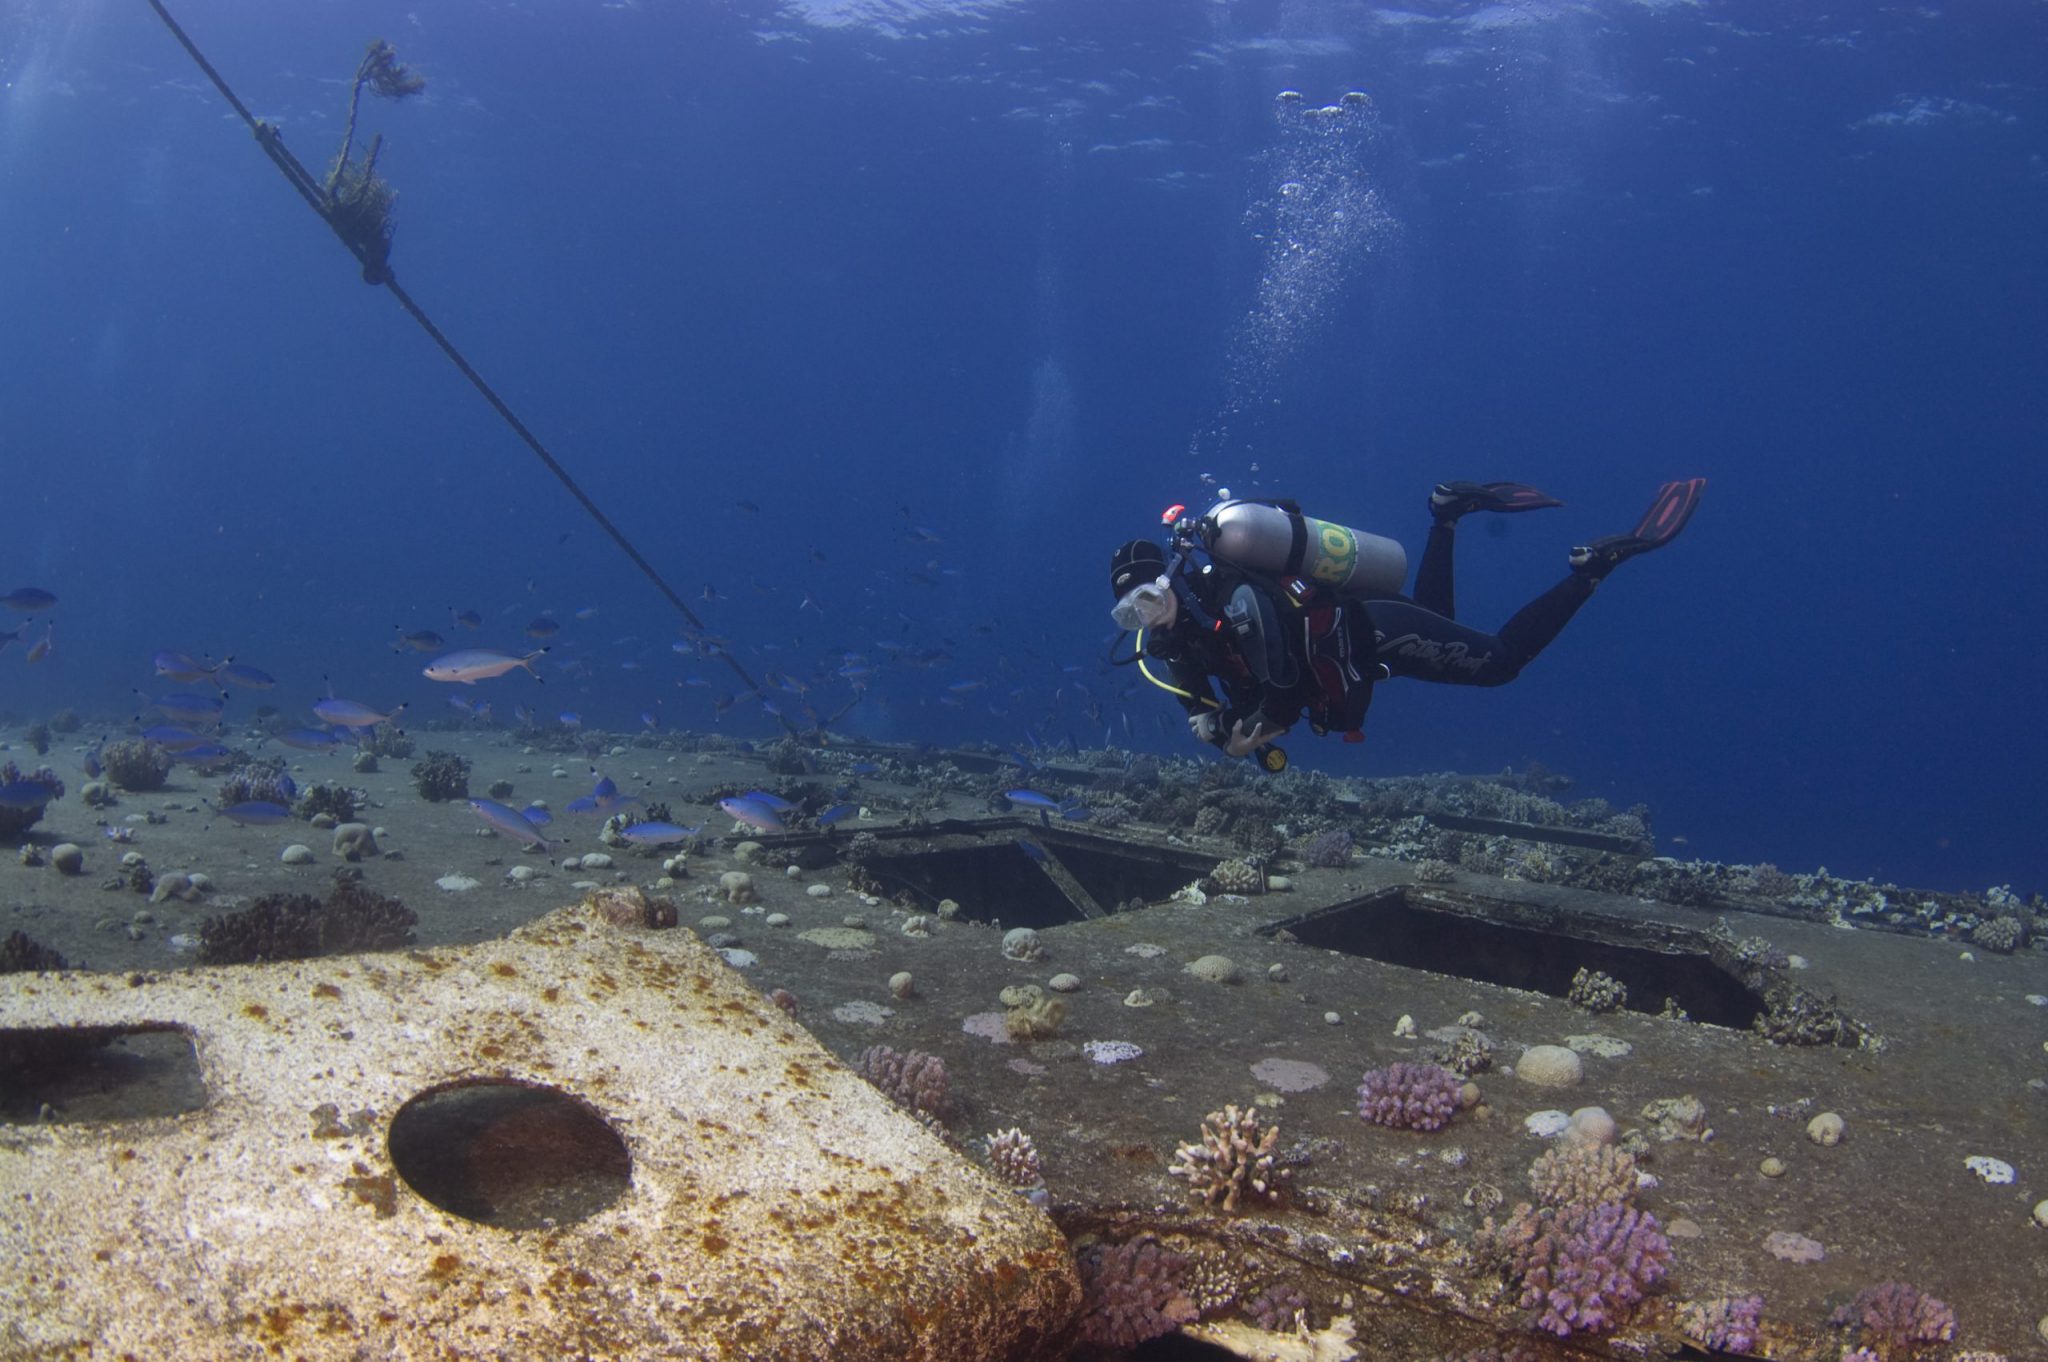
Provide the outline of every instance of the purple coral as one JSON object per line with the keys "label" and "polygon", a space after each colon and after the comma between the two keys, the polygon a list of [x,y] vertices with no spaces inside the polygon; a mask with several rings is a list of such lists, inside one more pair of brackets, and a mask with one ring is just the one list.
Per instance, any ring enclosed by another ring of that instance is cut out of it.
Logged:
{"label": "purple coral", "polygon": [[1303,858],[1310,866],[1318,868],[1343,868],[1349,865],[1354,847],[1354,840],[1350,830],[1342,828],[1333,828],[1320,833],[1307,844],[1303,851]]}
{"label": "purple coral", "polygon": [[1265,1288],[1240,1307],[1244,1315],[1261,1329],[1270,1332],[1292,1332],[1298,1318],[1306,1318],[1310,1311],[1310,1302],[1302,1291],[1289,1283],[1276,1283]]}
{"label": "purple coral", "polygon": [[1076,1263],[1083,1290],[1081,1337],[1084,1342],[1111,1348],[1128,1348],[1173,1331],[1199,1318],[1199,1309],[1183,1288],[1188,1259],[1148,1236],[1112,1245],[1094,1244],[1077,1253]]}
{"label": "purple coral", "polygon": [[1669,1244],[1652,1215],[1618,1202],[1591,1208],[1569,1206],[1537,1210],[1523,1205],[1498,1237],[1523,1287],[1520,1305],[1540,1309],[1537,1326],[1563,1337],[1577,1332],[1605,1332],[1626,1321],[1645,1294],[1663,1279],[1670,1255]]}
{"label": "purple coral", "polygon": [[886,1045],[876,1045],[864,1050],[857,1067],[860,1074],[899,1105],[930,1124],[944,1123],[951,1109],[949,1077],[943,1060],[935,1055],[919,1051],[900,1053]]}
{"label": "purple coral", "polygon": [[1434,1131],[1448,1124],[1459,1107],[1462,1080],[1449,1070],[1437,1065],[1397,1062],[1389,1066],[1367,1072],[1359,1089],[1361,1118],[1371,1123],[1396,1129]]}
{"label": "purple coral", "polygon": [[1904,1282],[1892,1281],[1862,1290],[1850,1304],[1835,1311],[1830,1321],[1837,1327],[1852,1327],[1859,1330],[1862,1343],[1882,1357],[1888,1358],[1905,1354],[1920,1344],[1952,1340],[1957,1325],[1954,1311],[1946,1303]]}
{"label": "purple coral", "polygon": [[1687,1338],[1706,1348],[1724,1352],[1747,1353],[1754,1349],[1763,1307],[1763,1298],[1758,1293],[1690,1303],[1679,1310],[1679,1321],[1682,1331]]}

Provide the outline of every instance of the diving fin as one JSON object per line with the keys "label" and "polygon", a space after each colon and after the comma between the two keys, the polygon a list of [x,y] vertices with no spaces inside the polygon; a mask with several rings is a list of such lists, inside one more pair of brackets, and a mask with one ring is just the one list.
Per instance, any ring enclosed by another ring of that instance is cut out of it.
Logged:
{"label": "diving fin", "polygon": [[1532,486],[1511,482],[1478,483],[1455,481],[1437,485],[1429,500],[1430,514],[1440,523],[1448,523],[1471,511],[1513,513],[1562,506],[1563,502]]}
{"label": "diving fin", "polygon": [[1607,537],[1573,549],[1568,558],[1573,571],[1599,579],[1622,561],[1663,546],[1678,536],[1696,510],[1707,480],[1703,477],[1665,483],[1634,530],[1628,534]]}

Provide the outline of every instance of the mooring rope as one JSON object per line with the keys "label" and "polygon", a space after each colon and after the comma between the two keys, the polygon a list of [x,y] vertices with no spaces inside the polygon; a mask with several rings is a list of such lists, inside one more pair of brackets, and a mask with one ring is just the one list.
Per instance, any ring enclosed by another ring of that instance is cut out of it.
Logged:
{"label": "mooring rope", "polygon": [[[252,133],[263,151],[362,266],[364,280],[384,287],[606,534],[700,635],[709,634],[707,627],[672,586],[603,511],[397,281],[386,260],[336,220],[333,203],[318,179],[283,145],[278,129],[254,116],[179,25],[161,0],[146,1]],[[727,647],[719,646],[716,653],[765,706],[768,694]],[[767,706],[792,738],[803,736],[789,719]],[[827,724],[844,713],[843,709],[829,719],[816,722],[813,732],[821,735]]]}

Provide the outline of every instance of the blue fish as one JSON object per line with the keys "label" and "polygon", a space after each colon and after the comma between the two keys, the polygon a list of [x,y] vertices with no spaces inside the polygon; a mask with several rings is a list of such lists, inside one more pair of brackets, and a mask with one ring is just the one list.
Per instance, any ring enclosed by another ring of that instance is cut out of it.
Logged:
{"label": "blue fish", "polygon": [[626,805],[641,803],[638,797],[621,795],[614,781],[593,771],[597,777],[591,795],[573,800],[564,809],[570,813],[607,812]]}
{"label": "blue fish", "polygon": [[782,819],[774,808],[751,797],[721,799],[717,806],[736,821],[756,830],[778,832],[786,830]]}
{"label": "blue fish", "polygon": [[388,713],[378,713],[358,702],[330,697],[315,703],[312,707],[314,714],[327,723],[350,729],[373,727],[380,723],[394,720],[407,706],[403,702]]}
{"label": "blue fish", "polygon": [[203,766],[230,758],[234,755],[228,747],[216,742],[204,742],[199,745],[176,752],[172,754],[174,761],[183,764]]}
{"label": "blue fish", "polygon": [[153,660],[156,673],[171,681],[182,684],[189,684],[210,678],[213,674],[213,668],[181,652],[167,650],[156,653]]}
{"label": "blue fish", "polygon": [[173,753],[187,751],[206,743],[208,739],[185,728],[169,725],[156,725],[142,731],[141,737]]}
{"label": "blue fish", "polygon": [[682,841],[697,835],[702,827],[685,827],[665,822],[642,822],[620,829],[617,835],[636,845],[656,846]]}
{"label": "blue fish", "polygon": [[56,797],[56,792],[52,786],[36,780],[19,780],[0,784],[0,808],[15,810],[39,809]]}
{"label": "blue fish", "polygon": [[276,686],[275,678],[255,667],[245,664],[228,661],[220,666],[214,673],[216,679],[255,689],[266,689]]}
{"label": "blue fish", "polygon": [[1037,843],[1027,838],[1019,837],[1015,843],[1024,854],[1035,862],[1043,863],[1048,860],[1048,854],[1044,848]]}
{"label": "blue fish", "polygon": [[174,693],[158,697],[152,703],[154,708],[169,718],[194,723],[218,723],[226,700],[221,697],[210,697],[187,693]]}
{"label": "blue fish", "polygon": [[551,813],[536,801],[520,811],[527,821],[537,827],[544,827],[550,825],[553,821]]}
{"label": "blue fish", "polygon": [[555,844],[520,811],[486,798],[471,798],[468,803],[472,810],[496,831],[517,841],[526,847],[538,846],[544,852],[551,851]]}
{"label": "blue fish", "polygon": [[429,630],[420,630],[411,632],[400,632],[394,651],[401,651],[406,647],[424,653],[439,652],[445,648],[445,639],[439,633]]}
{"label": "blue fish", "polygon": [[857,808],[853,803],[842,803],[829,808],[818,814],[815,820],[816,824],[821,827],[829,826],[853,814]]}
{"label": "blue fish", "polygon": [[1039,792],[1026,789],[1012,789],[1004,792],[1004,797],[1013,803],[1043,811],[1058,811],[1061,807],[1059,801]]}
{"label": "blue fish", "polygon": [[278,734],[278,740],[285,745],[305,751],[330,752],[340,746],[340,739],[325,730],[307,728],[293,728]]}
{"label": "blue fish", "polygon": [[564,710],[558,716],[558,721],[563,727],[571,729],[580,729],[583,721],[579,713],[572,711]]}
{"label": "blue fish", "polygon": [[0,596],[0,605],[24,613],[38,613],[56,605],[57,599],[50,591],[31,586],[18,588],[4,596]]}
{"label": "blue fish", "polygon": [[779,813],[787,813],[795,810],[796,805],[769,792],[758,790],[751,790],[739,798],[763,805]]}
{"label": "blue fish", "polygon": [[218,812],[224,817],[242,826],[272,826],[291,821],[293,816],[290,809],[284,805],[269,801],[257,801],[251,800],[220,808]]}

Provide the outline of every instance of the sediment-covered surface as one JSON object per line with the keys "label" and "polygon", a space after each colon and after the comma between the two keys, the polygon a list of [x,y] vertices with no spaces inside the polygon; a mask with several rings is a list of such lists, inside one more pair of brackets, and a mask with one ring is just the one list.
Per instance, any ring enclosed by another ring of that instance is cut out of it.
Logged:
{"label": "sediment-covered surface", "polygon": [[[335,776],[363,789],[380,856],[350,864],[330,855],[324,830],[226,827],[196,806],[200,785],[123,799],[101,817],[140,815],[130,844],[92,844],[89,811],[60,802],[35,836],[85,844],[91,870],[0,866],[8,926],[115,975],[178,969],[205,918],[285,888],[319,896],[339,868],[416,909],[419,946],[489,940],[591,889],[641,886],[844,1061],[873,1074],[964,1159],[983,1161],[988,1136],[1014,1127],[1035,1147],[1043,1185],[996,1194],[1046,1204],[1094,1274],[1093,1308],[1117,1292],[1115,1251],[1151,1236],[1180,1297],[1136,1322],[1081,1324],[1098,1346],[1187,1317],[1316,1330],[1325,1355],[1437,1358],[1479,1347],[1559,1347],[1526,1253],[1505,1242],[1539,1157],[1568,1143],[1555,1121],[1596,1106],[1613,1118],[1609,1147],[1633,1159],[1627,1209],[1652,1218],[1668,1249],[1641,1294],[1566,1341],[1577,1348],[1671,1348],[1726,1316],[1726,1297],[1762,1296],[1749,1353],[1833,1359],[1868,1332],[1829,1321],[1867,1288],[1901,1280],[1949,1306],[1957,1324],[1923,1351],[2029,1353],[2048,1302],[2039,1151],[2048,1145],[2048,956],[1990,949],[1968,939],[2002,916],[2033,924],[2032,905],[1872,890],[1763,868],[1683,867],[1649,857],[1648,827],[1619,814],[1539,828],[1554,803],[1511,793],[1474,808],[1453,780],[1391,796],[1339,783],[1242,788],[1192,784],[1168,798],[1122,769],[1104,779],[848,752],[796,759],[639,746],[596,759],[621,787],[704,829],[685,851],[602,844],[595,821],[554,825],[570,841],[545,855],[482,836],[465,806],[421,801],[403,774]],[[1175,1154],[1231,1103],[1270,1129],[1278,1195],[1213,1205]],[[1452,1062],[1477,1090],[1438,1130],[1390,1129],[1360,1119],[1358,1088],[1368,1070]],[[501,779],[558,807],[588,787],[588,762],[479,734],[434,736],[473,759],[472,786]],[[794,834],[738,829],[711,801],[752,787],[854,811],[822,830],[793,815]],[[202,870],[215,882],[205,900],[150,904],[101,866],[133,848],[160,870]],[[34,1124],[97,1114],[94,1095],[73,1087],[9,1132],[15,1151],[101,1136]],[[1522,1055],[1540,1045],[1578,1056],[1576,1084],[1539,1087]],[[1694,987],[1759,1016],[1722,1025],[1670,990]],[[1344,938],[1325,911],[1357,903],[1396,910]],[[1597,971],[1568,991],[1553,968],[1577,952]],[[72,974],[40,997],[119,990]],[[449,1033],[456,1057],[487,1068],[479,1037]],[[1051,811],[1004,798],[1022,785],[1053,791]],[[1653,954],[1720,982],[1677,985]],[[317,847],[313,865],[283,865],[288,842]],[[1095,824],[1060,816],[1090,803],[1113,813]],[[224,1011],[223,1024],[260,1036],[267,1024]],[[1400,804],[1432,800],[1436,822]],[[594,997],[590,1025],[615,1023]]]}

